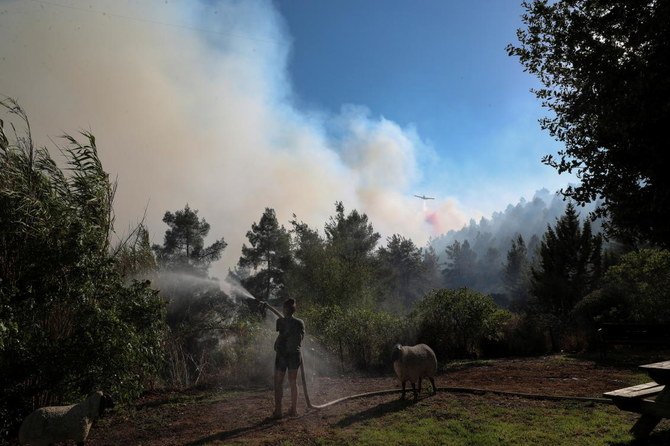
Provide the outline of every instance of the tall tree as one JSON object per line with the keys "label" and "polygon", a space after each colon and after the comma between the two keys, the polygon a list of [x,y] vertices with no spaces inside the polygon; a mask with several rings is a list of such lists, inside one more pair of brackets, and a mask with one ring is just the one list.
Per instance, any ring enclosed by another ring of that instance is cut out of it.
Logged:
{"label": "tall tree", "polygon": [[166,342],[168,378],[172,385],[187,386],[195,384],[208,367],[208,358],[212,353],[212,340],[218,339],[227,330],[235,313],[234,304],[221,289],[218,281],[209,277],[209,270],[211,263],[219,259],[227,245],[223,238],[216,240],[210,246],[205,246],[205,239],[209,233],[210,226],[205,219],[198,217],[198,210],[191,209],[187,203],[184,209],[165,213],[163,221],[169,226],[165,233],[163,245],[154,245],[153,249],[156,254],[159,268],[154,282],[162,297],[167,303],[167,322],[169,330]]}
{"label": "tall tree", "polygon": [[346,216],[342,202],[336,202],[336,215],[331,217],[325,226],[326,256],[331,276],[330,282],[332,299],[338,304],[348,304],[360,306],[372,306],[378,297],[377,285],[375,281],[375,265],[374,251],[380,236],[369,222],[366,214],[362,214],[354,209]]}
{"label": "tall tree", "polygon": [[425,276],[425,286],[430,290],[440,288],[442,281],[440,269],[439,257],[433,247],[430,245],[426,248],[424,248],[423,253],[422,266]]}
{"label": "tall tree", "polygon": [[528,297],[530,284],[530,264],[527,249],[523,237],[519,234],[517,238],[512,240],[511,247],[507,253],[506,262],[503,268],[503,281],[510,300],[522,303],[526,301]]}
{"label": "tall tree", "polygon": [[498,249],[492,246],[490,246],[477,262],[475,276],[475,282],[473,286],[477,291],[488,293],[494,293],[496,294],[502,292],[500,284],[501,282],[501,270],[500,253]]}
{"label": "tall tree", "polygon": [[554,228],[549,226],[540,245],[539,258],[539,265],[532,268],[531,288],[533,296],[537,299],[540,309],[556,316],[561,320],[566,320],[576,303],[589,293],[595,289],[602,274],[601,265],[602,242],[601,235],[592,235],[590,223],[587,219],[580,228],[579,217],[573,205],[569,203],[564,214],[557,222]]}
{"label": "tall tree", "polygon": [[198,218],[198,210],[192,210],[187,203],[183,210],[179,210],[174,213],[167,211],[162,219],[169,227],[164,236],[164,241],[162,246],[155,244],[153,249],[157,256],[157,260],[160,267],[169,270],[178,270],[199,275],[206,276],[211,263],[219,259],[227,244],[222,238],[205,248],[204,241],[210,230],[210,225],[203,219]]}
{"label": "tall tree", "polygon": [[336,215],[329,220],[325,227],[326,238],[328,243],[336,252],[338,256],[347,261],[354,262],[367,259],[371,256],[380,238],[379,233],[375,232],[372,225],[368,221],[367,215],[354,210],[345,216],[344,207],[342,202],[336,202]]}
{"label": "tall tree", "polygon": [[443,274],[445,281],[445,286],[448,288],[472,287],[476,279],[477,254],[471,249],[468,239],[463,242],[456,241],[452,244],[446,247],[446,251],[449,262],[443,270]]}
{"label": "tall tree", "polygon": [[667,135],[670,119],[670,2],[653,0],[635,1],[618,0],[605,2],[598,0],[523,1],[525,11],[522,18],[527,28],[516,31],[520,46],[508,45],[507,50],[510,55],[518,56],[525,69],[539,78],[543,87],[533,91],[552,115],[541,120],[541,126],[555,138],[565,144],[565,149],[558,152],[558,160],[551,155],[544,156],[543,162],[562,172],[574,172],[581,180],[580,185],[569,187],[561,192],[581,204],[603,200],[595,215],[610,217],[605,229],[608,233],[628,242],[647,240],[666,248],[670,246],[670,181],[666,168]]}
{"label": "tall tree", "polygon": [[325,241],[318,231],[309,227],[306,223],[298,220],[294,213],[291,223],[292,249],[294,261],[287,278],[287,287],[293,296],[301,302],[301,307],[305,308],[317,303],[321,305],[332,301],[330,294],[331,290],[329,284],[332,277],[326,255],[326,246]]}
{"label": "tall tree", "polygon": [[256,296],[264,300],[279,299],[285,297],[285,289],[286,275],[292,263],[292,257],[290,247],[290,239],[288,231],[278,223],[274,209],[266,208],[258,223],[253,223],[251,230],[246,233],[250,246],[243,244],[242,254],[237,264],[242,268],[249,268],[251,273],[249,277],[243,280],[243,285]]}
{"label": "tall tree", "polygon": [[415,245],[412,240],[403,237],[397,234],[387,238],[387,245],[378,250],[380,280],[384,285],[384,291],[387,295],[386,300],[391,306],[406,310],[428,290],[427,273],[424,269],[422,250]]}

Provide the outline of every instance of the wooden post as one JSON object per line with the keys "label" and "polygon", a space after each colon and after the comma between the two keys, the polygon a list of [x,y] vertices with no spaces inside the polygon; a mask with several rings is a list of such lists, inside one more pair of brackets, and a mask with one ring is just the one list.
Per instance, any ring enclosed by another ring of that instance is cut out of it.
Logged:
{"label": "wooden post", "polygon": [[[651,432],[658,424],[662,418],[655,415],[643,414],[630,430],[634,437],[637,439],[647,438]],[[667,388],[656,397],[655,401],[659,403],[670,403],[670,392]]]}

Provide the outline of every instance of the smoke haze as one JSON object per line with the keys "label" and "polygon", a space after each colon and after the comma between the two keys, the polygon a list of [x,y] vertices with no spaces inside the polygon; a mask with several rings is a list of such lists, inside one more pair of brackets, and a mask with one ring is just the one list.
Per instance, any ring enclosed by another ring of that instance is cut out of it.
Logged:
{"label": "smoke haze", "polygon": [[455,199],[438,199],[427,209],[411,194],[420,177],[417,162],[435,155],[433,149],[411,127],[405,128],[360,106],[344,106],[338,115],[296,108],[286,67],[291,45],[284,22],[270,1],[177,2],[173,1],[0,1],[0,94],[16,98],[29,115],[37,144],[54,147],[48,139],[83,129],[95,134],[105,168],[119,183],[115,204],[117,231],[122,233],[145,213],[153,244],[161,242],[166,227],[161,221],[164,211],[182,209],[187,203],[211,224],[210,238],[224,237],[228,246],[212,273],[223,278],[226,268],[235,264],[251,223],[258,220],[265,207],[274,208],[281,223],[286,224],[292,213],[319,230],[334,211],[334,202],[342,200],[347,210],[357,209],[368,214],[376,230],[387,236],[398,232],[423,246],[430,236],[462,227],[469,217]]}

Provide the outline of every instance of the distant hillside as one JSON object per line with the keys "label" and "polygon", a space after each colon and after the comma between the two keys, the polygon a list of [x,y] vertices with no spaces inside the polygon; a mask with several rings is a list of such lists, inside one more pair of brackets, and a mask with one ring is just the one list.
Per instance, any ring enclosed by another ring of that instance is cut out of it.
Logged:
{"label": "distant hillside", "polygon": [[[478,222],[472,220],[460,230],[454,230],[432,239],[429,243],[438,255],[441,263],[447,262],[446,248],[457,241],[461,243],[467,241],[479,260],[477,277],[486,278],[468,286],[480,291],[490,293],[503,293],[503,288],[500,279],[500,269],[504,263],[513,238],[521,235],[526,243],[530,256],[532,256],[548,226],[554,226],[557,220],[564,214],[567,203],[562,196],[543,189],[536,192],[530,202],[522,198],[516,205],[509,204],[504,211],[494,213],[490,219],[483,218]],[[596,205],[591,205],[583,208],[578,208],[581,217],[585,220]],[[596,221],[593,225],[594,232],[600,231],[600,225]],[[482,270],[487,268],[491,271]]]}

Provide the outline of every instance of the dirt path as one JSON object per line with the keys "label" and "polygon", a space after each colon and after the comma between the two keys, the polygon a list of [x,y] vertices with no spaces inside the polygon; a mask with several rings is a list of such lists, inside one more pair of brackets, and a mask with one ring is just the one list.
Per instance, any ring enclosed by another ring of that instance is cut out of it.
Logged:
{"label": "dirt path", "polygon": [[[272,389],[187,393],[170,393],[149,395],[139,402],[135,410],[116,414],[100,421],[89,437],[87,445],[193,445],[215,443],[249,444],[261,438],[266,444],[269,439],[303,439],[296,444],[311,444],[308,438],[315,438],[345,423],[352,414],[366,414],[389,405],[402,404],[395,395],[389,395],[348,401],[319,411],[307,411],[301,393],[298,408],[299,416],[274,422],[267,419],[273,407]],[[602,366],[590,361],[580,361],[561,356],[539,358],[486,361],[452,366],[436,378],[438,387],[454,386],[553,395],[600,397],[603,392],[639,382],[640,375],[631,370]],[[318,378],[310,384],[312,402],[319,404],[348,395],[378,390],[399,388],[397,380],[390,376],[373,378]]]}

